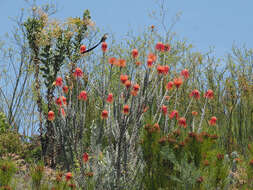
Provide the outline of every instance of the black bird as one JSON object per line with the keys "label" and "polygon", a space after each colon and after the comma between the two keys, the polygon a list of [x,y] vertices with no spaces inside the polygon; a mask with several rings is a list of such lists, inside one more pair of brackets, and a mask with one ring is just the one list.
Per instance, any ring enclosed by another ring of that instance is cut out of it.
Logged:
{"label": "black bird", "polygon": [[106,41],[107,37],[107,33],[105,34],[104,34],[100,41],[94,46],[91,48],[87,50],[86,50],[83,52],[81,53],[83,54],[87,53],[91,51],[101,44],[101,43]]}

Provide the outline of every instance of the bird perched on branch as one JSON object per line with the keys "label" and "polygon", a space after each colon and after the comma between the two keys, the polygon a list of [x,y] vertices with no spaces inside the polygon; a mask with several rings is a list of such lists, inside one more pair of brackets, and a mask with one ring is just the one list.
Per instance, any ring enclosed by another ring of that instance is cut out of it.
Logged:
{"label": "bird perched on branch", "polygon": [[101,39],[96,45],[89,49],[84,51],[84,52],[81,53],[83,54],[87,53],[91,51],[101,44],[101,43],[106,41],[108,34],[107,33],[103,35]]}

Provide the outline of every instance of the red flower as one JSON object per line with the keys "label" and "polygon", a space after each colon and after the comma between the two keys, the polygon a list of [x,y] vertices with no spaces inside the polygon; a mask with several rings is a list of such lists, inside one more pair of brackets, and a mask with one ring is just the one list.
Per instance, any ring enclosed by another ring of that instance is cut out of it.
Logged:
{"label": "red flower", "polygon": [[81,69],[80,68],[76,68],[74,74],[75,77],[82,77],[83,75],[83,73]]}
{"label": "red flower", "polygon": [[137,49],[133,49],[132,52],[132,54],[133,58],[137,58],[138,56],[138,50]]}
{"label": "red flower", "polygon": [[165,44],[164,46],[164,50],[168,52],[169,50],[170,52],[171,46],[169,44]]}
{"label": "red flower", "polygon": [[157,58],[155,54],[151,53],[148,54],[148,59],[151,59],[153,63],[154,62],[155,62]]}
{"label": "red flower", "polygon": [[169,118],[172,119],[176,116],[176,118],[177,120],[179,115],[177,110],[174,110],[170,113]]}
{"label": "red flower", "polygon": [[101,47],[102,51],[105,52],[107,51],[107,43],[106,42],[102,42]]}
{"label": "red flower", "polygon": [[167,113],[167,107],[164,105],[162,105],[162,108],[161,108],[164,115],[168,114]]}
{"label": "red flower", "polygon": [[187,125],[186,124],[186,119],[184,117],[180,117],[182,118],[179,118],[178,123],[179,121],[179,125],[184,127],[185,129]]}
{"label": "red flower", "polygon": [[165,65],[164,68],[164,70],[163,74],[166,75],[167,75],[170,69],[169,66]]}
{"label": "red flower", "polygon": [[161,51],[163,52],[165,49],[165,47],[163,43],[162,42],[158,42],[156,45],[156,50]]}
{"label": "red flower", "polygon": [[191,92],[190,97],[194,97],[195,99],[199,99],[200,98],[200,94],[198,90],[196,89],[195,89]]}
{"label": "red flower", "polygon": [[128,105],[124,105],[123,109],[123,113],[126,114],[130,113],[129,112],[129,108],[130,109]]}
{"label": "red flower", "polygon": [[48,119],[49,121],[53,121],[55,119],[55,115],[53,111],[49,111],[48,114]]}
{"label": "red flower", "polygon": [[88,162],[89,158],[89,156],[87,152],[83,153],[83,154],[82,158],[84,163]]}
{"label": "red flower", "polygon": [[63,81],[61,77],[57,77],[55,83],[56,86],[62,86],[62,81]]}
{"label": "red flower", "polygon": [[134,86],[133,84],[133,90],[138,92],[140,87],[139,84],[135,84]]}
{"label": "red flower", "polygon": [[149,58],[147,60],[147,64],[148,68],[151,68],[153,64],[153,60]]}
{"label": "red flower", "polygon": [[173,88],[173,84],[175,84],[171,81],[169,81],[166,86],[166,89],[169,90]]}
{"label": "red flower", "polygon": [[180,78],[175,78],[174,80],[174,84],[178,89],[180,87],[182,83],[183,83],[182,78],[178,77]]}
{"label": "red flower", "polygon": [[209,99],[213,99],[214,95],[213,91],[211,89],[207,90],[207,91],[204,96],[204,97]]}
{"label": "red flower", "polygon": [[107,110],[103,110],[101,114],[102,119],[107,119],[108,117],[108,111]]}
{"label": "red flower", "polygon": [[72,174],[73,173],[69,172],[67,173],[66,173],[65,177],[67,182],[69,180],[72,178]]}
{"label": "red flower", "polygon": [[189,71],[186,69],[185,69],[181,71],[181,76],[183,76],[185,80],[189,78]]}
{"label": "red flower", "polygon": [[139,91],[132,90],[131,93],[132,96],[137,96],[138,92]]}
{"label": "red flower", "polygon": [[215,116],[211,117],[211,119],[209,121],[209,123],[212,127],[212,125],[216,125],[217,118]]}
{"label": "red flower", "polygon": [[120,77],[120,79],[123,84],[128,80],[128,76],[126,75],[121,74]]}
{"label": "red flower", "polygon": [[163,74],[164,72],[164,67],[160,65],[157,65],[157,70],[158,74]]}
{"label": "red flower", "polygon": [[56,99],[56,104],[60,106],[62,106],[62,102],[65,106],[67,104],[67,100],[66,97],[62,96]]}
{"label": "red flower", "polygon": [[66,115],[65,110],[62,108],[59,109],[59,110],[63,117],[67,116]]}
{"label": "red flower", "polygon": [[109,58],[108,62],[109,60],[109,64],[113,65],[117,65],[117,61],[119,61],[114,57],[110,57],[112,58]]}
{"label": "red flower", "polygon": [[194,111],[192,111],[192,115],[195,116],[199,115],[198,114],[198,112]]}
{"label": "red flower", "polygon": [[124,84],[126,88],[127,88],[131,87],[131,81],[127,80]]}
{"label": "red flower", "polygon": [[62,88],[64,93],[67,94],[68,92],[68,86],[63,86]]}
{"label": "red flower", "polygon": [[109,103],[112,103],[113,101],[113,94],[111,93],[109,93],[107,99],[105,100]]}
{"label": "red flower", "polygon": [[80,48],[80,52],[82,55],[85,51],[86,49],[86,46],[85,45],[81,45]]}
{"label": "red flower", "polygon": [[82,100],[86,101],[87,99],[87,92],[85,91],[81,91],[78,98],[80,99],[78,100]]}

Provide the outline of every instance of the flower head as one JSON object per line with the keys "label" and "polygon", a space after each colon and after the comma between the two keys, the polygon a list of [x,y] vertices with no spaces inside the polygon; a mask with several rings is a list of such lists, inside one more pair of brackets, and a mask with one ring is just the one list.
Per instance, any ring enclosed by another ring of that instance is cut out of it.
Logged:
{"label": "flower head", "polygon": [[67,172],[65,176],[66,180],[67,181],[68,181],[72,178],[72,174],[73,173],[69,172],[68,173]]}
{"label": "flower head", "polygon": [[64,93],[67,94],[68,92],[68,86],[63,86],[62,88]]}
{"label": "flower head", "polygon": [[83,154],[82,158],[84,163],[88,162],[89,158],[89,156],[87,152],[83,153]]}
{"label": "flower head", "polygon": [[129,80],[127,80],[124,84],[126,88],[132,87],[131,86],[131,81]]}
{"label": "flower head", "polygon": [[214,95],[214,92],[210,89],[208,90],[207,91],[204,96],[204,97],[209,99],[213,99]]}
{"label": "flower head", "polygon": [[164,72],[164,67],[160,65],[157,65],[157,70],[158,74],[163,74]]}
{"label": "flower head", "polygon": [[113,101],[113,94],[111,93],[109,93],[107,99],[105,100],[109,103],[112,103]]}
{"label": "flower head", "polygon": [[169,118],[172,119],[173,119],[175,116],[177,120],[179,115],[177,110],[174,110],[170,113]]}
{"label": "flower head", "polygon": [[128,114],[130,109],[128,105],[124,105],[123,109],[123,113],[126,114]]}
{"label": "flower head", "polygon": [[65,106],[67,104],[67,100],[66,97],[62,96],[60,96],[60,97],[56,99],[56,103],[57,105],[62,106],[62,102]]}
{"label": "flower head", "polygon": [[133,49],[132,52],[132,56],[133,58],[137,58],[138,56],[138,50],[137,49]]}
{"label": "flower head", "polygon": [[133,90],[138,92],[140,87],[139,84],[134,84],[133,86]]}
{"label": "flower head", "polygon": [[106,42],[102,42],[101,47],[102,51],[105,52],[107,51],[107,43]]}
{"label": "flower head", "polygon": [[80,68],[76,68],[74,74],[75,77],[82,77],[83,76],[83,72]]}
{"label": "flower head", "polygon": [[192,111],[192,115],[195,116],[199,115],[198,114],[198,112],[196,111]]}
{"label": "flower head", "polygon": [[167,106],[163,105],[162,105],[161,109],[162,109],[163,114],[166,115],[167,113]]}
{"label": "flower head", "polygon": [[108,59],[109,64],[113,65],[117,65],[117,61],[118,61],[115,57],[111,57],[110,59],[109,57],[109,61]]}
{"label": "flower head", "polygon": [[165,47],[163,43],[162,42],[158,42],[156,45],[156,50],[161,51],[163,52],[165,49]]}
{"label": "flower head", "polygon": [[81,91],[78,97],[80,101],[81,100],[86,101],[87,99],[87,92],[85,91]]}
{"label": "flower head", "polygon": [[169,66],[165,65],[166,66],[162,66],[164,67],[164,71],[163,74],[166,75],[167,75],[170,69]]}
{"label": "flower head", "polygon": [[124,68],[122,67],[126,67],[126,61],[123,59],[119,59],[117,64],[119,65],[117,66]]}
{"label": "flower head", "polygon": [[81,45],[80,48],[80,53],[83,54],[86,50],[86,46],[85,45]]}
{"label": "flower head", "polygon": [[180,78],[174,78],[174,85],[178,88],[182,85],[183,81],[182,82],[182,78],[178,77]]}
{"label": "flower head", "polygon": [[121,74],[120,77],[120,79],[123,84],[128,80],[128,76],[126,75]]}
{"label": "flower head", "polygon": [[171,81],[169,81],[166,86],[166,87],[167,90],[171,90],[173,88],[173,84],[175,84]]}
{"label": "flower head", "polygon": [[195,99],[199,99],[200,98],[200,94],[198,90],[196,89],[195,89],[190,93],[190,97],[194,97]]}
{"label": "flower head", "polygon": [[216,125],[217,118],[214,116],[213,115],[209,121],[209,123],[211,126]]}
{"label": "flower head", "polygon": [[186,123],[186,119],[184,117],[180,117],[182,118],[179,118],[178,123],[179,121],[179,125],[184,127],[185,129],[187,125]]}
{"label": "flower head", "polygon": [[148,59],[151,59],[153,63],[154,62],[155,62],[157,58],[155,54],[151,53],[148,54]]}
{"label": "flower head", "polygon": [[141,62],[140,61],[136,61],[135,64],[136,66],[140,66],[141,64]]}
{"label": "flower head", "polygon": [[151,68],[153,64],[153,60],[149,58],[147,60],[147,64],[148,68]]}
{"label": "flower head", "polygon": [[108,117],[108,111],[107,110],[103,110],[101,114],[102,119],[107,119]]}
{"label": "flower head", "polygon": [[62,86],[63,81],[61,77],[57,77],[55,83],[56,86]]}
{"label": "flower head", "polygon": [[55,119],[55,115],[53,111],[49,111],[48,114],[48,119],[49,121],[53,121]]}
{"label": "flower head", "polygon": [[167,52],[169,52],[171,48],[172,47],[168,44],[165,44],[164,46],[164,50]]}
{"label": "flower head", "polygon": [[185,80],[189,78],[189,71],[186,69],[185,69],[181,71],[181,76],[183,76]]}

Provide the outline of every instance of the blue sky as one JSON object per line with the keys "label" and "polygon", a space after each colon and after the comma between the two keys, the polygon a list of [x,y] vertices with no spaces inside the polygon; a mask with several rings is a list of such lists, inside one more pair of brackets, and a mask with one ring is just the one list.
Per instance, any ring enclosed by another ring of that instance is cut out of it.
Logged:
{"label": "blue sky", "polygon": [[[172,18],[177,12],[182,12],[181,18],[174,28],[174,31],[182,38],[187,38],[199,50],[207,51],[210,46],[215,47],[217,55],[222,55],[231,50],[232,44],[241,45],[246,44],[247,47],[253,47],[253,40],[252,36],[253,32],[253,11],[251,10],[253,6],[253,0],[198,0],[164,0],[168,13],[166,19],[169,25]],[[148,13],[152,11],[158,11],[158,7],[155,0],[71,0],[56,0],[60,11],[54,17],[62,19],[72,16],[81,16],[84,9],[89,9],[93,19],[98,27],[104,31],[108,31],[114,33],[121,40],[125,33],[131,29],[137,33],[142,31],[145,26],[157,23],[149,17]],[[2,37],[7,33],[11,31],[14,23],[9,18],[19,15],[21,7],[26,7],[24,0],[0,0],[0,36]],[[46,2],[46,0],[41,0],[41,2]]]}

